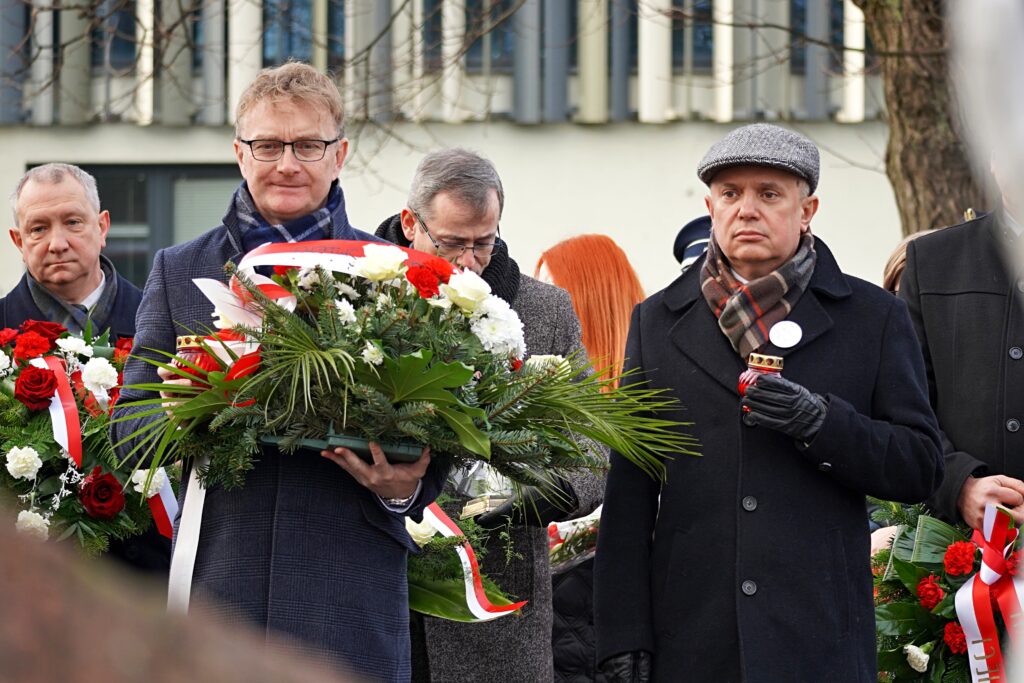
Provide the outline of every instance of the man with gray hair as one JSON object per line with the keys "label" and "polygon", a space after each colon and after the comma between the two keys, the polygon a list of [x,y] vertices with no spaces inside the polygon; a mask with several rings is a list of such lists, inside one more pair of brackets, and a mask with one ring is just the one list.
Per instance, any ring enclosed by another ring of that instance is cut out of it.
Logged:
{"label": "man with gray hair", "polygon": [[735,682],[814,681],[870,683],[877,679],[866,495],[910,503],[925,500],[942,481],[943,467],[938,429],[929,403],[924,365],[905,304],[880,288],[842,273],[827,246],[810,232],[818,206],[819,153],[811,140],[775,125],[757,124],[737,128],[711,147],[698,167],[698,176],[710,188],[705,201],[713,226],[706,254],[666,288],[634,309],[625,361],[651,389],[663,389],[686,405],[690,431],[702,445],[702,457],[679,457],[667,462],[667,478],[658,482],[613,451],[595,562],[595,610],[598,659],[609,678],[617,681],[680,680]]}
{"label": "man with gray hair", "polygon": [[21,254],[27,270],[18,285],[0,301],[0,326],[15,327],[30,319],[60,323],[73,333],[81,332],[90,320],[94,334],[109,329],[113,338],[134,336],[136,311],[141,300],[140,290],[118,274],[109,259],[102,255],[110,225],[109,213],[101,209],[95,178],[75,165],[52,163],[31,169],[21,179],[11,197],[15,225],[10,230],[11,239]]}
{"label": "man with gray hair", "polygon": [[[17,286],[0,301],[0,328],[16,328],[29,319],[58,323],[74,333],[81,333],[90,323],[94,334],[109,330],[111,343],[135,336],[135,319],[142,295],[137,287],[117,273],[111,261],[101,254],[110,226],[110,214],[101,208],[95,179],[79,167],[61,163],[52,163],[30,169],[21,179],[11,197],[15,221],[9,235],[22,255],[26,271]],[[140,536],[111,542],[110,556],[136,569],[167,575],[171,543],[152,526]]]}
{"label": "man with gray hair", "polygon": [[[450,681],[553,681],[551,577],[546,528],[549,522],[592,511],[600,502],[604,477],[587,471],[555,478],[563,495],[546,497],[527,487],[520,499],[513,499],[477,518],[480,525],[488,528],[509,525],[512,546],[519,556],[507,563],[504,541],[489,541],[483,563],[484,570],[508,593],[529,601],[520,615],[484,623],[466,624],[413,615],[413,680]],[[567,291],[523,275],[500,234],[499,223],[505,200],[501,179],[491,161],[465,149],[444,149],[425,156],[415,172],[406,208],[382,223],[375,234],[397,244],[440,256],[483,277],[495,294],[508,302],[521,318],[528,354],[555,354],[585,360],[580,326]],[[451,484],[447,490],[460,505],[467,500]]]}

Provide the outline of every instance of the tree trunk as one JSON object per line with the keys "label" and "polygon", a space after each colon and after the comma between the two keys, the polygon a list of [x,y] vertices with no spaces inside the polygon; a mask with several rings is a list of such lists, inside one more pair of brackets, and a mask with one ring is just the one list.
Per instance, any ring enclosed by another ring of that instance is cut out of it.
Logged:
{"label": "tree trunk", "polygon": [[853,0],[864,12],[867,32],[879,52],[889,133],[886,155],[886,170],[895,194],[904,235],[926,229],[961,223],[965,208],[985,208],[985,196],[981,185],[975,181],[965,144],[961,138],[957,106],[948,81],[946,24],[943,9],[945,0]]}

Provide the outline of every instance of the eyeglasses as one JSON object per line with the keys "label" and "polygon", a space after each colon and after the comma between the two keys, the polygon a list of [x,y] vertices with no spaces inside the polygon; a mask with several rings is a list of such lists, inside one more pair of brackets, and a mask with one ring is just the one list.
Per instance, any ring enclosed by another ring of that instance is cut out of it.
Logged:
{"label": "eyeglasses", "polygon": [[314,139],[285,142],[279,140],[267,139],[246,140],[239,138],[240,142],[249,146],[255,160],[269,162],[279,160],[283,155],[286,147],[291,146],[295,158],[303,162],[317,162],[324,158],[328,146],[341,140],[337,137],[332,140],[318,140]]}
{"label": "eyeglasses", "polygon": [[411,212],[437,252],[437,256],[450,261],[458,260],[467,249],[473,252],[475,258],[486,258],[490,256],[501,241],[500,234],[500,225],[494,242],[488,243],[477,243],[471,246],[456,242],[440,241],[434,239],[424,221],[416,212]]}

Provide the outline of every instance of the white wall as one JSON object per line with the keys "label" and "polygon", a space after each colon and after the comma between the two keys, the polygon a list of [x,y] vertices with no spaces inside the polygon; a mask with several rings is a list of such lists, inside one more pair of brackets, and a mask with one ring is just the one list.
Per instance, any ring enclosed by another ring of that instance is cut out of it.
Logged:
{"label": "white wall", "polygon": [[[353,225],[371,232],[383,218],[401,209],[416,164],[424,152],[443,146],[465,146],[487,155],[496,165],[505,185],[507,200],[501,230],[521,268],[530,274],[541,251],[560,240],[584,232],[603,232],[613,237],[626,250],[649,293],[666,285],[678,273],[671,249],[678,228],[704,211],[704,186],[696,179],[695,167],[709,146],[736,125],[687,122],[658,126],[629,123],[593,126],[567,124],[530,127],[503,122],[456,124],[396,124],[392,131],[351,127],[352,146],[349,160],[341,176]],[[875,122],[865,124],[801,123],[794,127],[816,141],[822,149],[821,208],[812,228],[829,243],[845,271],[878,283],[886,258],[901,236],[892,190],[884,173],[885,125]],[[7,160],[0,168],[0,191],[8,196],[27,164],[60,161],[85,164],[233,163],[231,129],[140,127],[128,124],[109,124],[78,128],[0,128],[0,140]],[[0,250],[0,290],[8,291],[21,275],[20,258],[8,239]],[[12,225],[8,210],[6,227]]]}

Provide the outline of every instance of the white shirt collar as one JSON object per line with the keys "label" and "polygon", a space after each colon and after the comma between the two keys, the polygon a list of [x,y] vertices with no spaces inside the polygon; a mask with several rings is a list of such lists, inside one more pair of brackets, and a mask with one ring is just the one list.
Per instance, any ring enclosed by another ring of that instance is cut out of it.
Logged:
{"label": "white shirt collar", "polygon": [[85,307],[87,309],[91,309],[99,300],[105,286],[105,273],[101,270],[101,280],[97,288],[95,289],[80,302],[80,305]]}

